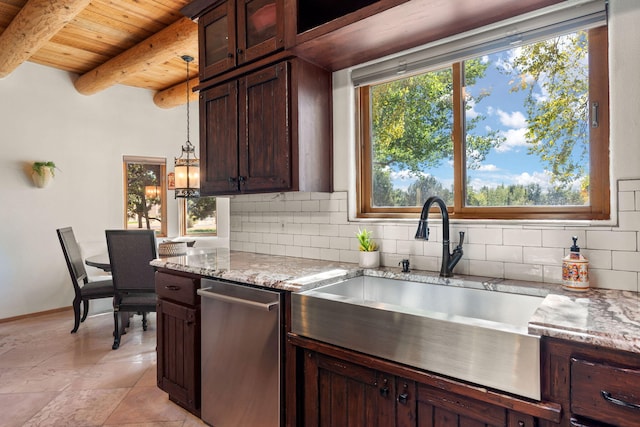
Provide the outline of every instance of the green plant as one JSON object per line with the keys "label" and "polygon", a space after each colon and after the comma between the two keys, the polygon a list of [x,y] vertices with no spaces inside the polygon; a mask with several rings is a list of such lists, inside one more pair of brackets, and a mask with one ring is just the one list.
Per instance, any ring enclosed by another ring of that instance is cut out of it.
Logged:
{"label": "green plant", "polygon": [[359,251],[370,252],[378,250],[378,246],[372,238],[371,236],[372,232],[364,228],[362,230],[358,229],[356,236],[359,242]]}
{"label": "green plant", "polygon": [[50,171],[52,176],[55,176],[55,169],[58,169],[53,161],[40,162],[38,161],[33,163],[32,168],[33,171],[40,176],[43,176],[45,168],[49,168]]}

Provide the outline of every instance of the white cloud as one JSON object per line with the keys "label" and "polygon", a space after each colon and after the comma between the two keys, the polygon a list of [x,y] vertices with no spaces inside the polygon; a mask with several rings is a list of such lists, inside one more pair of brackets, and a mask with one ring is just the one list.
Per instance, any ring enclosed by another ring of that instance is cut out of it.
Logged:
{"label": "white cloud", "polygon": [[482,164],[478,169],[474,169],[477,171],[482,172],[494,172],[499,170],[499,169],[496,165],[492,164]]}
{"label": "white cloud", "polygon": [[527,127],[527,121],[524,115],[519,111],[515,111],[510,114],[500,109],[498,109],[497,113],[500,121],[502,125],[512,128],[523,128]]}
{"label": "white cloud", "polygon": [[497,153],[502,153],[517,149],[517,148],[527,146],[526,135],[527,128],[521,128],[519,129],[509,129],[500,133],[504,136],[505,140],[495,149]]}
{"label": "white cloud", "polygon": [[468,108],[465,112],[467,118],[469,119],[473,119],[479,116],[479,114],[475,109],[475,101],[471,98],[470,98],[466,100],[466,107],[469,107]]}

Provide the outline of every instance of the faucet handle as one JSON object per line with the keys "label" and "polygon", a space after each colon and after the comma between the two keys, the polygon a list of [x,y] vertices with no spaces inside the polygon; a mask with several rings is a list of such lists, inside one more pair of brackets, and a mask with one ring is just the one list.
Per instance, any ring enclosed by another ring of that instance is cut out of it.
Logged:
{"label": "faucet handle", "polygon": [[464,241],[465,233],[464,231],[460,231],[459,234],[460,237],[458,246],[460,249],[463,245]]}

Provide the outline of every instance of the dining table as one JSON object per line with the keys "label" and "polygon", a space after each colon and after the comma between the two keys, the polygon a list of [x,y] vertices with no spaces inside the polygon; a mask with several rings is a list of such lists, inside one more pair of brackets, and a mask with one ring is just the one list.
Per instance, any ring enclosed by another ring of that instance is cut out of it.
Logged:
{"label": "dining table", "polygon": [[84,263],[88,266],[94,267],[102,270],[106,272],[111,272],[111,268],[109,256],[107,252],[103,252],[105,253],[100,253],[86,258]]}

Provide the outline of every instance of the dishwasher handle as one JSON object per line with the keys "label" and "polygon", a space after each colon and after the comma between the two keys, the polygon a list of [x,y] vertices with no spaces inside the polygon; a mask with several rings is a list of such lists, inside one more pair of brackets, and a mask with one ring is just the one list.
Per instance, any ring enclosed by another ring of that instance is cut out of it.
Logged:
{"label": "dishwasher handle", "polygon": [[197,290],[197,294],[203,297],[217,300],[234,304],[242,305],[258,309],[265,311],[271,311],[280,304],[278,300],[266,302],[265,303],[237,297],[227,295],[213,292],[211,287],[205,287]]}

